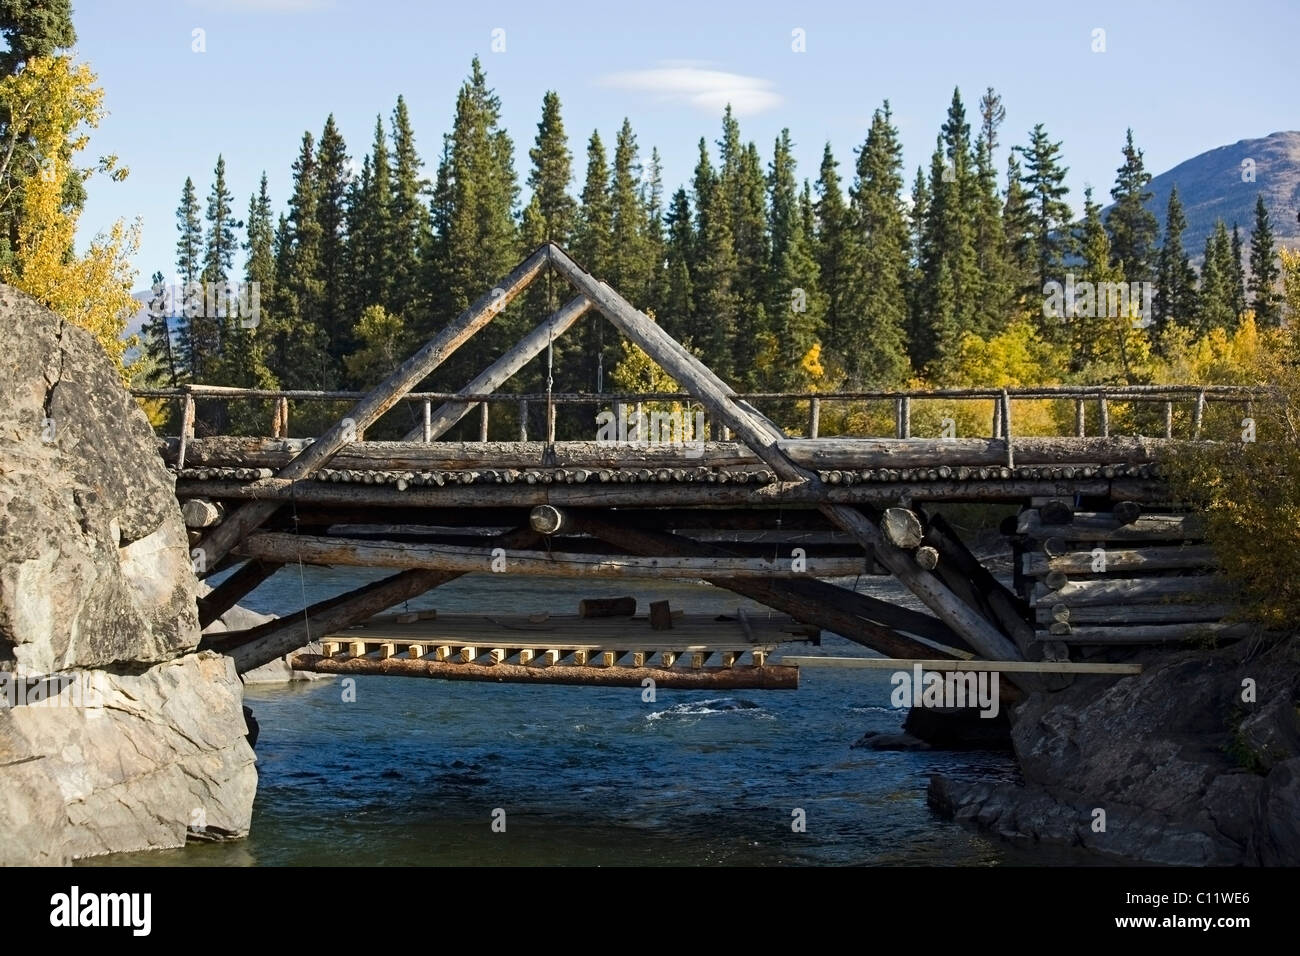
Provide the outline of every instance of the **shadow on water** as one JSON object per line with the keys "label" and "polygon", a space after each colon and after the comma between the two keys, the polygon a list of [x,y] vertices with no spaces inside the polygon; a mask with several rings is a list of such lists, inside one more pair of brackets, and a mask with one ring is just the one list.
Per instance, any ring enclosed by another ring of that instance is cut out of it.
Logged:
{"label": "shadow on water", "polygon": [[[1064,862],[1038,853],[1026,856],[935,816],[926,808],[925,791],[930,773],[1013,780],[1016,768],[1007,753],[881,752],[849,748],[866,731],[896,732],[905,713],[890,706],[888,671],[805,670],[799,691],[658,691],[655,701],[644,701],[641,688],[550,687],[359,677],[349,702],[337,678],[306,684],[248,687],[245,698],[261,725],[258,755],[259,782],[251,836],[245,841],[112,857],[112,864],[190,865],[731,864],[991,865],[1006,862]],[[663,597],[690,611],[733,612],[740,599],[704,585],[543,581],[466,577],[410,603],[410,608],[524,613],[576,603],[577,598],[636,593],[641,604]],[[255,609],[286,614],[367,579],[350,571],[291,568],[270,579],[246,602]],[[821,649],[794,645],[798,653],[857,654],[863,649],[830,635]]]}

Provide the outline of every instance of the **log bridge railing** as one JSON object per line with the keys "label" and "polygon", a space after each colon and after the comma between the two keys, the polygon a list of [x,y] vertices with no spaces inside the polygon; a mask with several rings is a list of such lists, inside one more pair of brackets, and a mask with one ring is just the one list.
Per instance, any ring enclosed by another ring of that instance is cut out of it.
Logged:
{"label": "log bridge railing", "polygon": [[[206,636],[202,645],[229,653],[241,672],[299,649],[315,638],[338,633],[469,572],[685,576],[705,581],[896,658],[1037,662],[1065,660],[1066,643],[1038,639],[1037,614],[1027,595],[1003,586],[928,503],[945,500],[1056,501],[1089,497],[1090,504],[1168,499],[1157,472],[1160,457],[1175,444],[1174,405],[1194,402],[1188,439],[1199,439],[1209,402],[1243,405],[1248,416],[1257,391],[1219,386],[1129,386],[938,390],[933,392],[737,393],[655,323],[551,243],[541,246],[368,393],[230,389],[208,386],[136,392],[182,402],[181,434],[159,444],[176,475],[200,575],[237,568],[199,603],[200,621],[208,623],[289,562],[390,567],[399,573],[254,628]],[[683,389],[678,394],[504,395],[496,391],[589,310],[597,313],[657,362]],[[553,441],[556,405],[655,402],[698,404],[710,415],[713,440],[662,445]],[[415,391],[447,357],[515,299],[546,268],[568,282],[577,294],[462,389],[453,393]],[[449,442],[436,440],[477,406],[484,440],[490,404],[542,402],[547,409],[547,442]],[[194,435],[195,400],[271,399],[275,410],[270,439]],[[913,437],[912,403],[932,399],[995,403],[990,437]],[[826,402],[893,401],[896,433],[882,438],[819,437],[819,417]],[[1048,438],[1017,434],[1012,402],[1042,399],[1075,401],[1076,435]],[[817,578],[818,567],[825,576],[883,571],[895,577],[926,609],[920,612]],[[289,401],[354,401],[348,413],[312,439],[288,439]],[[1164,404],[1163,438],[1110,435],[1110,411],[1119,402]],[[420,423],[397,442],[366,441],[365,434],[401,402],[418,404]],[[808,438],[791,438],[754,405],[768,401],[809,403]],[[1039,688],[1047,678],[1020,670],[1007,678],[1022,690]],[[1085,407],[1096,403],[1101,435],[1086,435]],[[728,529],[776,536],[748,541],[715,535]],[[349,668],[381,666],[367,655]]]}
{"label": "log bridge railing", "polygon": [[[771,402],[807,404],[806,438],[820,438],[822,412],[833,403],[888,402],[894,406],[894,438],[915,438],[911,416],[915,401],[992,402],[990,437],[1006,439],[1012,432],[1014,402],[1051,400],[1074,403],[1074,437],[1088,437],[1088,408],[1095,408],[1093,432],[1100,437],[1110,437],[1113,410],[1120,405],[1157,406],[1162,413],[1160,437],[1201,439],[1209,403],[1240,406],[1246,418],[1265,390],[1246,386],[1210,385],[1117,385],[1083,386],[1062,385],[1030,387],[737,393],[736,399],[752,405]],[[489,441],[491,405],[517,407],[518,441],[528,441],[529,408],[546,408],[546,442],[556,442],[556,407],[565,406],[608,408],[632,422],[641,422],[645,404],[674,403],[697,409],[703,405],[688,392],[537,393],[506,393],[465,389],[458,392],[417,391],[402,395],[398,401],[420,411],[421,423],[404,436],[406,441],[433,441],[476,408],[478,412],[478,442]],[[193,439],[196,427],[195,400],[222,402],[271,401],[268,436],[274,438],[289,438],[290,402],[317,403],[355,402],[366,397],[366,391],[259,389],[196,384],[170,388],[133,388],[135,397],[167,400],[177,403],[182,434]],[[1177,433],[1175,410],[1180,405],[1192,406],[1182,434]],[[730,428],[713,421],[709,437],[714,441],[730,439]]]}

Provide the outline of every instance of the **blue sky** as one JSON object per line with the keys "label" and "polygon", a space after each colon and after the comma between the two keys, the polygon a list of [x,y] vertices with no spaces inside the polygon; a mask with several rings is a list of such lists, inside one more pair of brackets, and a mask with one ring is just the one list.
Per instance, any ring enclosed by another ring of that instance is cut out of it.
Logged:
{"label": "blue sky", "polygon": [[[587,137],[596,128],[609,146],[624,116],[630,117],[644,157],[658,145],[669,190],[689,180],[699,138],[717,139],[723,102],[735,103],[745,139],[755,140],[766,158],[781,127],[791,128],[801,177],[815,178],[823,144],[830,141],[847,179],[873,110],[888,97],[904,144],[908,181],[928,159],[955,85],[961,88],[973,126],[979,97],[988,85],[1002,93],[1007,112],[999,160],[1039,121],[1063,144],[1072,202],[1081,207],[1085,183],[1105,198],[1119,163],[1125,128],[1131,126],[1154,174],[1212,147],[1300,126],[1295,106],[1300,7],[1284,1],[1206,2],[967,3],[963,2],[743,2],[458,3],[388,0],[73,0],[79,55],[98,72],[110,114],[92,139],[91,154],[116,153],[132,172],[125,182],[92,181],[80,242],[120,217],[144,220],[137,289],[156,267],[171,272],[176,236],[174,213],[187,174],[206,197],[217,153],[223,153],[241,216],[264,168],[278,213],[287,197],[291,164],[305,128],[317,134],[332,111],[357,161],[368,151],[376,113],[388,115],[399,93],[407,97],[421,154],[432,167],[451,120],[456,92],[477,52],[503,104],[503,121],[516,144],[516,169],[523,180],[544,90],[558,90],[580,181]],[[492,52],[496,29],[504,30],[504,52]],[[794,30],[803,30],[805,52],[794,52]],[[201,29],[206,52],[194,52],[194,30]],[[1104,30],[1104,52],[1093,52],[1097,29]]]}

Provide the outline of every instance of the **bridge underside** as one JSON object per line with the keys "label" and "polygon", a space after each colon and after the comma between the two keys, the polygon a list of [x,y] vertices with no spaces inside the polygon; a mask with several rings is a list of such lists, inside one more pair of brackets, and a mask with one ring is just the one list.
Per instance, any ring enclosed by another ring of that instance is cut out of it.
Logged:
{"label": "bridge underside", "polygon": [[[758,602],[807,625],[830,630],[891,657],[913,659],[1065,660],[1069,613],[1042,622],[1034,587],[1060,581],[1044,536],[1010,526],[1016,569],[1009,587],[977,560],[936,509],[946,502],[997,502],[1044,507],[1050,523],[1078,506],[1098,513],[1097,541],[1168,498],[1157,460],[1166,439],[790,439],[653,323],[554,246],[546,244],[313,441],[192,436],[193,394],[187,395],[181,437],[162,441],[161,451],[177,475],[177,493],[197,534],[196,562],[202,574],[240,567],[199,603],[204,625],[218,617],[280,567],[295,562],[392,568],[394,575],[255,628],[209,636],[204,645],[231,654],[241,672],[293,652],[315,637],[340,634],[383,611],[470,572],[609,577],[677,577],[702,580]],[[649,445],[643,442],[444,442],[436,440],[589,309],[608,318],[712,414],[717,432],[735,439]],[[364,432],[548,266],[574,285],[578,295],[399,442],[365,441]],[[614,677],[575,681],[535,646],[487,641],[488,660],[453,660],[452,643],[367,644],[340,638],[334,653],[300,663],[318,670],[581,683],[618,682],[658,645],[601,648],[598,660]],[[856,592],[852,581],[868,574],[889,574],[907,587],[923,611]],[[754,687],[776,679],[765,654],[756,664],[711,669]],[[1008,676],[1024,690],[1043,685],[1039,675]],[[485,677],[453,668],[501,668]],[[1187,574],[1206,566],[1182,563]]]}

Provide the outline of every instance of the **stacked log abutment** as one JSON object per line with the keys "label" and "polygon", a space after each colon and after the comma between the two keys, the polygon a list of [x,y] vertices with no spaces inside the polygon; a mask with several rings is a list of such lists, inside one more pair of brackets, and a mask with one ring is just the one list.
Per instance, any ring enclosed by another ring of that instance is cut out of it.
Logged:
{"label": "stacked log abutment", "polygon": [[1083,646],[1136,646],[1234,639],[1251,634],[1251,626],[1236,620],[1232,586],[1223,574],[1217,556],[1206,540],[1203,516],[1171,505],[1147,506],[1128,501],[1115,502],[1110,511],[1078,511],[1066,500],[1046,500],[1022,511],[1016,521],[1015,538],[1019,566],[1018,585],[1033,611],[1036,641]]}

